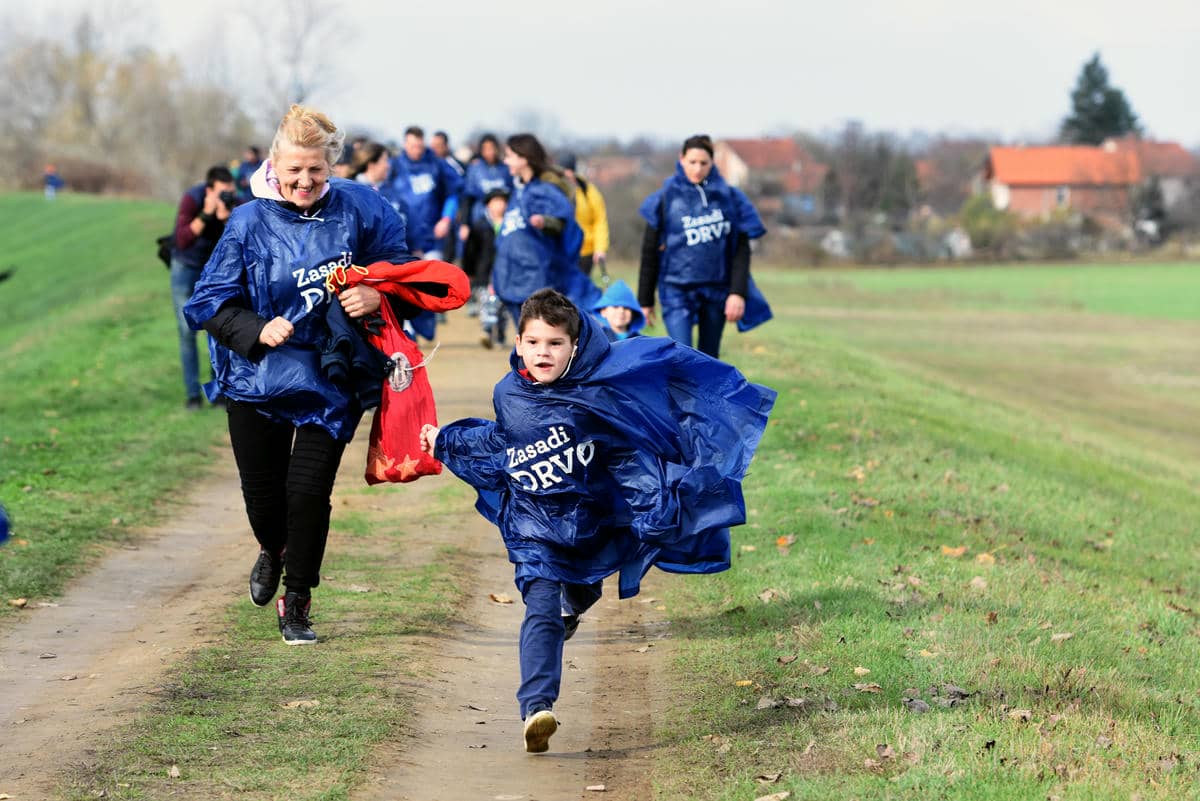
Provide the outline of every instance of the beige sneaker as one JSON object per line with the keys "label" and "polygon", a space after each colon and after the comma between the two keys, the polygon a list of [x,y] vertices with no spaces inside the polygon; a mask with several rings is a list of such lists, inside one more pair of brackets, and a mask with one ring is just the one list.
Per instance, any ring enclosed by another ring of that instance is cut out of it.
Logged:
{"label": "beige sneaker", "polygon": [[558,720],[550,710],[541,710],[527,717],[524,724],[524,731],[525,751],[531,753],[541,753],[548,750],[550,737],[555,733],[558,727]]}

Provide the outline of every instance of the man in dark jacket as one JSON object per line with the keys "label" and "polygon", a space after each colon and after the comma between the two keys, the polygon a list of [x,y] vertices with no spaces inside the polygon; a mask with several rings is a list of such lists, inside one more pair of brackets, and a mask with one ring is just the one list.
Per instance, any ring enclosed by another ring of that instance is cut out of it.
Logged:
{"label": "man in dark jacket", "polygon": [[178,207],[170,269],[171,290],[178,330],[180,354],[188,410],[202,407],[198,365],[197,334],[190,329],[181,311],[191,297],[196,283],[223,232],[232,208],[236,203],[236,189],[233,176],[228,168],[217,165],[207,171],[204,183],[193,186],[184,193]]}

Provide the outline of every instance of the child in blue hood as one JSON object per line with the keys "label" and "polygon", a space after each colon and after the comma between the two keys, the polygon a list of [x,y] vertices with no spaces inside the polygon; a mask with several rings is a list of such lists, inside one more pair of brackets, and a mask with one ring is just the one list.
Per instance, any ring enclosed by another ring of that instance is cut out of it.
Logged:
{"label": "child in blue hood", "polygon": [[770,308],[750,279],[750,240],[763,236],[766,231],[758,214],[744,193],[726,183],[713,163],[713,143],[707,135],[696,135],[685,140],[675,174],[644,201],[638,211],[648,224],[643,239],[638,291],[638,298],[649,324],[654,325],[654,298],[657,291],[668,336],[690,346],[696,329],[696,348],[717,359],[725,322],[735,322],[743,332],[771,318]]}
{"label": "child in blue hood", "polygon": [[602,580],[618,573],[620,598],[636,596],[642,576],[653,566],[676,573],[713,573],[730,565],[729,527],[746,522],[741,483],[764,429],[776,392],[748,382],[732,367],[662,337],[638,337],[612,347],[599,324],[554,289],[533,292],[522,306],[511,372],[497,384],[493,395],[496,420],[468,419],[421,429],[422,446],[478,491],[477,509],[500,529],[526,609],[519,640],[521,683],[517,693],[527,752],[544,752],[559,723],[552,710],[559,693],[563,644],[576,630],[580,615],[600,598]]}
{"label": "child in blue hood", "polygon": [[610,285],[593,307],[594,312],[605,327],[604,331],[611,342],[620,341],[639,334],[645,323],[645,316],[631,288],[623,280],[619,279]]}

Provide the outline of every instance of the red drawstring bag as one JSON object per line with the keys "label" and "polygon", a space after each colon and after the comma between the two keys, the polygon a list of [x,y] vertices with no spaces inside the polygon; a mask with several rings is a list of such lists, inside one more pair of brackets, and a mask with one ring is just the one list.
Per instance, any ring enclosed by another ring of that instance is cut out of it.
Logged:
{"label": "red drawstring bag", "polygon": [[[368,484],[412,481],[422,476],[441,474],[442,464],[419,448],[419,432],[425,423],[437,425],[435,401],[425,367],[425,359],[415,341],[406,335],[388,303],[383,302],[378,312],[383,322],[382,329],[374,325],[366,340],[391,358],[394,365],[383,385],[381,402],[375,414],[370,435],[365,477]],[[384,262],[339,271],[329,276],[326,286],[333,292],[361,283],[430,311],[446,311],[462,307],[471,293],[465,272],[453,265],[433,259],[397,265]]]}
{"label": "red drawstring bag", "polygon": [[412,481],[422,476],[441,474],[442,463],[420,450],[419,433],[425,423],[437,425],[435,402],[424,364],[424,358],[417,344],[404,333],[389,304],[385,302],[379,307],[384,323],[379,334],[369,335],[368,340],[388,356],[395,364],[383,384],[381,403],[374,416],[370,435],[365,476],[368,484]]}

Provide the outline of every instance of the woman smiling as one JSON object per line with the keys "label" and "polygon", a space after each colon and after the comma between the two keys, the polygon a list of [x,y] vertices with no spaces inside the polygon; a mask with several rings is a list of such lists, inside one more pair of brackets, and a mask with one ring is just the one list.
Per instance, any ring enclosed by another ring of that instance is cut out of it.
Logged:
{"label": "woman smiling", "polygon": [[[206,389],[210,397],[226,397],[231,442],[240,475],[247,515],[260,550],[248,583],[252,602],[261,607],[271,602],[282,578],[285,592],[276,604],[283,641],[292,645],[316,642],[308,617],[312,588],[317,587],[329,527],[330,497],[341,456],[361,417],[372,386],[378,399],[381,377],[334,382],[321,359],[332,329],[356,331],[344,318],[359,318],[378,310],[382,296],[372,288],[357,285],[334,298],[324,286],[327,275],[355,264],[410,262],[403,220],[381,195],[368,185],[331,177],[331,167],[341,152],[343,135],[323,113],[295,104],[281,121],[267,159],[250,180],[254,200],[235,209],[184,310],[190,326],[210,332],[214,380]],[[396,315],[407,318],[416,310],[401,303]]]}

